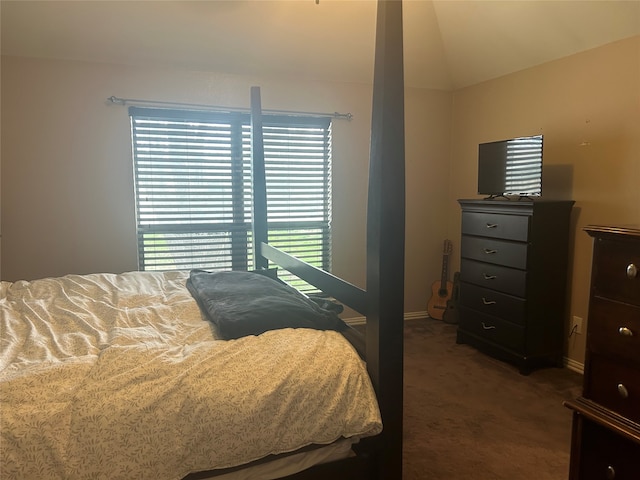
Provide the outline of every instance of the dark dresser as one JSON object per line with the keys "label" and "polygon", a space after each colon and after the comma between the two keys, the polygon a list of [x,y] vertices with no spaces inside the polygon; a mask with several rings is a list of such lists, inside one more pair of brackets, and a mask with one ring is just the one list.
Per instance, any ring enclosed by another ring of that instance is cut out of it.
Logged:
{"label": "dark dresser", "polygon": [[630,227],[589,226],[584,229],[594,240],[583,393],[582,397],[564,403],[574,412],[571,451],[570,480],[585,480],[598,479],[611,480],[640,480],[640,226]]}
{"label": "dark dresser", "polygon": [[532,369],[547,366],[562,366],[566,312],[565,306],[566,300],[570,219],[573,201],[526,200],[459,200],[462,210],[460,284],[458,301],[459,309],[459,323],[456,342],[469,344],[493,356],[517,365],[522,374],[528,374]]}

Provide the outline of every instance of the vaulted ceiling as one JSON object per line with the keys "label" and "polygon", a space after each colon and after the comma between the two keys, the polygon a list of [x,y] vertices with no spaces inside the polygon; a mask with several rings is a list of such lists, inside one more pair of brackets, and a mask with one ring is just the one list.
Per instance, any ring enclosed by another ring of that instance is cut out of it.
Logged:
{"label": "vaulted ceiling", "polygon": [[[1,30],[1,50],[3,55],[82,60],[113,63],[171,67],[242,74],[289,75],[319,80],[370,83],[372,78],[376,8],[374,1],[316,0],[148,1],[18,1],[2,0],[0,4]],[[640,1],[614,0],[459,0],[404,0],[405,53],[405,79],[409,86],[450,90],[471,85],[621,39],[640,34]]]}

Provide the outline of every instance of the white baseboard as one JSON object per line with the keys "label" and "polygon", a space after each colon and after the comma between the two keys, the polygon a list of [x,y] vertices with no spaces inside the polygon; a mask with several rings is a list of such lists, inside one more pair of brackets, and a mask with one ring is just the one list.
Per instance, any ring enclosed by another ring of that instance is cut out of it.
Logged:
{"label": "white baseboard", "polygon": [[427,311],[419,311],[417,312],[413,312],[405,313],[404,318],[405,321],[408,320],[424,319],[429,318]]}
{"label": "white baseboard", "polygon": [[347,324],[352,326],[365,325],[366,323],[366,317],[353,317],[349,318],[343,319]]}
{"label": "white baseboard", "polygon": [[571,370],[578,373],[582,375],[584,375],[584,364],[576,361],[572,359],[565,357],[564,358],[564,363],[567,369]]}
{"label": "white baseboard", "polygon": [[[410,312],[404,313],[404,321],[410,320],[423,319],[428,318],[428,314],[425,310],[421,312]],[[346,323],[353,326],[358,325],[364,325],[366,322],[366,317],[353,317],[345,319],[344,320]]]}

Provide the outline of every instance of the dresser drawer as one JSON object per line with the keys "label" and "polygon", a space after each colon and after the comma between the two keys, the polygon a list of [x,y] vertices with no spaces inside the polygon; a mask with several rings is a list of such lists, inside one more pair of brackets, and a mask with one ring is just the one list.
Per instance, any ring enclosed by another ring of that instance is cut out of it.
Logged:
{"label": "dresser drawer", "polygon": [[524,348],[524,328],[501,319],[480,313],[462,306],[460,308],[461,312],[459,325],[461,329],[465,330],[478,336],[485,340],[514,351],[521,352]]}
{"label": "dresser drawer", "polygon": [[[596,241],[593,272],[593,295],[601,296],[640,306],[640,243],[627,241],[617,241],[606,238],[600,238]],[[639,272],[631,279],[627,273],[627,269],[632,263]]]}
{"label": "dresser drawer", "polygon": [[526,289],[526,271],[466,259],[462,259],[461,263],[460,278],[461,282],[471,283],[479,286],[520,297],[524,297]]}
{"label": "dresser drawer", "polygon": [[572,475],[572,480],[635,480],[640,479],[640,445],[613,432],[590,420],[580,417],[579,440],[580,448],[579,471],[577,475]]}
{"label": "dresser drawer", "polygon": [[488,237],[520,241],[527,241],[529,232],[529,216],[523,215],[506,215],[490,213],[462,212],[462,234]]}
{"label": "dresser drawer", "polygon": [[615,412],[628,418],[633,421],[640,423],[640,369],[632,367],[625,363],[618,362],[591,352],[589,364],[585,377],[584,396]]}
{"label": "dresser drawer", "polygon": [[525,325],[525,315],[526,301],[521,298],[512,296],[470,284],[464,283],[460,283],[460,303],[467,307],[485,314],[504,319],[521,325]]}
{"label": "dresser drawer", "polygon": [[640,307],[618,302],[611,301],[598,297],[592,297],[590,307],[588,331],[588,347],[590,351],[599,354],[619,358],[631,362],[640,367]]}
{"label": "dresser drawer", "polygon": [[527,243],[522,243],[498,240],[490,238],[469,236],[463,235],[461,245],[461,257],[520,269],[526,269],[527,265]]}

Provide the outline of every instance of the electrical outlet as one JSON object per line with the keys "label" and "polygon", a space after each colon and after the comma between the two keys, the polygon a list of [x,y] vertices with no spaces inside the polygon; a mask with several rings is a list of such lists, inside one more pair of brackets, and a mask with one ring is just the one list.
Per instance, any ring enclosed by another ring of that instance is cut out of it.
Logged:
{"label": "electrical outlet", "polygon": [[577,316],[573,316],[572,319],[572,323],[571,327],[570,332],[578,334],[582,334],[582,330],[583,320],[582,318]]}

